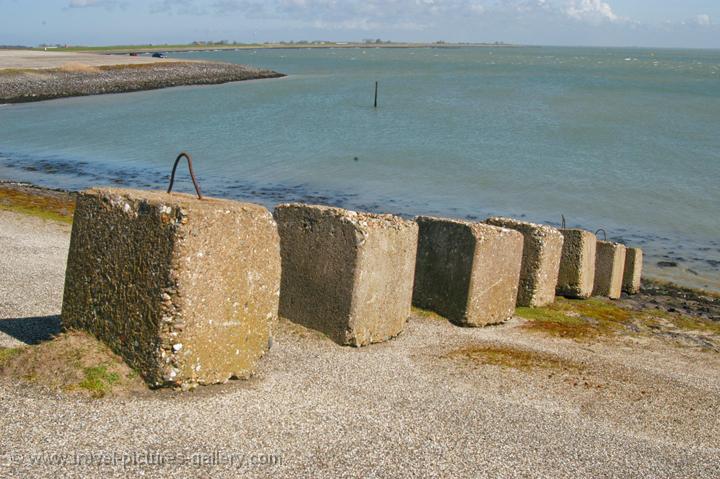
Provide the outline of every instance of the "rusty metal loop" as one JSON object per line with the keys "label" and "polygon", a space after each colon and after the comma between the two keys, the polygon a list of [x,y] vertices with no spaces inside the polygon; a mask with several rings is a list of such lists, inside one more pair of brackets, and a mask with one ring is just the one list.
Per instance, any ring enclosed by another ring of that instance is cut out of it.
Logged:
{"label": "rusty metal loop", "polygon": [[203,198],[200,188],[195,176],[192,164],[192,159],[190,155],[185,152],[181,152],[176,159],[173,167],[169,185],[167,192],[168,194],[171,193],[173,186],[177,167],[180,160],[181,160],[184,156],[187,160],[190,176],[198,197],[201,201]]}
{"label": "rusty metal loop", "polygon": [[562,222],[562,229],[566,229],[566,220],[564,214],[561,214]]}
{"label": "rusty metal loop", "polygon": [[602,229],[598,229],[595,233],[596,237],[598,234],[598,233],[602,231],[604,236],[604,241],[607,241],[607,234],[605,230],[601,228]]}

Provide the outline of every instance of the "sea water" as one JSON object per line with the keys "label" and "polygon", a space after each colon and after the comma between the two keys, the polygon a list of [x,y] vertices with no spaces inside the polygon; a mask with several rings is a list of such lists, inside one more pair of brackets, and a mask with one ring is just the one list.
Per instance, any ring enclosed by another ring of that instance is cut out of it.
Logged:
{"label": "sea water", "polygon": [[[174,158],[182,149],[191,152],[204,193],[273,205],[285,201],[304,201],[372,211],[482,219],[489,215],[506,215],[558,225],[564,215],[568,226],[579,226],[645,249],[648,274],[699,287],[720,288],[720,51],[527,47],[371,49],[280,49],[177,53],[173,57],[243,63],[287,73],[287,78],[58,100],[0,107],[0,178],[27,181],[52,187],[81,188],[93,185],[120,185],[148,188],[164,188]],[[379,84],[379,106],[373,109],[375,81]],[[189,192],[191,186],[183,174],[179,186]]]}

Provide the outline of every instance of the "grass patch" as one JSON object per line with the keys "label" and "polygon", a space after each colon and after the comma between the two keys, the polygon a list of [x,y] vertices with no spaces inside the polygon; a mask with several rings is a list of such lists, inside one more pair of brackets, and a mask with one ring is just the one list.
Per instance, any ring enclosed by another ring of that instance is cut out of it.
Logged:
{"label": "grass patch", "polygon": [[444,357],[455,359],[460,359],[484,365],[490,365],[522,370],[527,370],[539,368],[548,369],[578,370],[584,368],[581,364],[570,361],[554,355],[507,346],[485,345],[470,345],[452,351]]}
{"label": "grass patch", "polygon": [[0,348],[0,368],[5,363],[11,360],[23,352],[23,348]]}
{"label": "grass patch", "polygon": [[119,382],[121,378],[119,374],[115,372],[109,372],[106,364],[97,366],[84,368],[84,378],[81,382],[77,384],[77,387],[89,391],[93,397],[98,398],[104,397],[111,389],[113,385]]}
{"label": "grass patch", "polygon": [[0,375],[37,384],[53,390],[96,398],[108,396],[124,396],[129,394],[146,392],[147,388],[141,378],[105,345],[86,333],[71,331],[60,335],[53,339],[35,346],[25,347],[8,359],[0,363]]}
{"label": "grass patch", "polygon": [[71,223],[75,207],[75,198],[68,193],[14,185],[0,184],[0,210],[12,211],[37,217],[48,220]]}

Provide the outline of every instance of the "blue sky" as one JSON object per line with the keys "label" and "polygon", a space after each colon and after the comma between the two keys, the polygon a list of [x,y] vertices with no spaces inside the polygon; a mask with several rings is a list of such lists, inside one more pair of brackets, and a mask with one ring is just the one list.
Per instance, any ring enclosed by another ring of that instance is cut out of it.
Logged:
{"label": "blue sky", "polygon": [[380,38],[398,41],[454,41],[487,42],[498,41],[527,44],[720,48],[720,0],[365,0],[4,0],[0,0],[0,44],[19,44],[34,45],[42,43],[99,44],[186,42],[197,40],[227,40],[240,42],[294,40],[326,40],[349,41],[371,38]]}

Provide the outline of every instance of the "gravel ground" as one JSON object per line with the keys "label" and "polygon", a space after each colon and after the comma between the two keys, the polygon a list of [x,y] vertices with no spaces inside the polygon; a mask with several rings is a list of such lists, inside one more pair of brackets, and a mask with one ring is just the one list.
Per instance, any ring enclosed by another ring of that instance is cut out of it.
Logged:
{"label": "gravel ground", "polygon": [[139,91],[186,85],[207,85],[255,79],[274,78],[285,76],[271,70],[261,70],[242,65],[214,62],[189,62],[174,61],[137,65],[121,65],[94,67],[83,65],[69,65],[63,68],[54,69],[22,70],[11,72],[0,70],[0,103],[20,103],[76,96]]}
{"label": "gravel ground", "polygon": [[[720,355],[639,336],[589,344],[535,335],[519,328],[519,318],[497,328],[461,329],[439,319],[412,317],[404,334],[390,342],[359,349],[341,348],[320,335],[281,320],[274,345],[255,378],[185,393],[157,391],[126,399],[87,400],[53,393],[11,379],[0,379],[0,476],[26,477],[57,475],[72,477],[138,475],[172,477],[202,476],[299,477],[718,477],[720,473]],[[55,330],[60,307],[68,227],[0,211],[0,338],[0,346],[32,341]],[[551,366],[525,369],[489,365],[452,353],[459,348],[489,344],[542,352],[559,360]],[[149,453],[163,456],[166,465],[143,464]],[[234,453],[242,465],[221,464]],[[87,465],[89,452],[96,454],[95,465]],[[207,464],[181,463],[187,457]]]}

